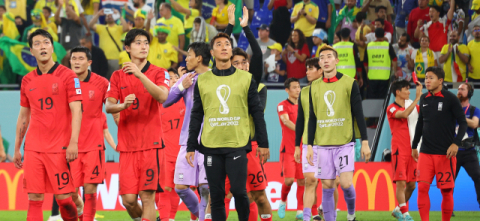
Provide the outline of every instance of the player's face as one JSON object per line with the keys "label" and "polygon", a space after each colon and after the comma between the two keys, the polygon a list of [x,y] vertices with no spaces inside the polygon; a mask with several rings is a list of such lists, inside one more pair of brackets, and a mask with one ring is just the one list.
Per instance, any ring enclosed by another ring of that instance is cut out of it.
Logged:
{"label": "player's face", "polygon": [[53,45],[49,38],[45,37],[41,35],[36,35],[32,40],[32,47],[30,50],[32,54],[37,60],[37,62],[46,62],[52,58],[53,50]]}
{"label": "player's face", "polygon": [[309,65],[306,72],[307,80],[310,82],[319,78],[323,75],[323,73],[322,69],[318,69],[314,66],[310,67]]}
{"label": "player's face", "polygon": [[427,72],[425,76],[425,85],[427,89],[427,90],[432,91],[436,89],[443,83],[443,79],[439,79],[433,72]]}
{"label": "player's face", "polygon": [[298,98],[300,93],[301,89],[299,82],[291,82],[290,84],[290,88],[288,89],[286,89],[286,91],[289,95],[289,96],[294,98]]}
{"label": "player's face", "polygon": [[461,101],[464,101],[468,96],[468,89],[467,85],[463,84],[461,84],[458,89],[457,96]]}
{"label": "player's face", "polygon": [[149,43],[147,37],[142,35],[138,35],[135,39],[131,44],[130,46],[124,46],[126,47],[126,51],[129,52],[131,57],[133,58],[142,59],[146,59],[148,55],[149,47]]}
{"label": "player's face", "polygon": [[410,93],[410,92],[409,88],[405,87],[403,88],[400,89],[402,90],[397,90],[396,93],[396,97],[400,97],[398,98],[405,100],[409,99]]}
{"label": "player's face", "polygon": [[196,55],[193,49],[190,48],[188,51],[188,54],[185,60],[186,61],[186,65],[188,70],[193,70],[198,67],[198,66],[200,62],[198,61],[199,59]]}
{"label": "player's face", "polygon": [[168,73],[170,78],[169,85],[170,87],[174,87],[173,86],[179,79],[177,75],[178,74],[173,73],[175,72],[169,71]]}
{"label": "player's face", "polygon": [[338,58],[335,57],[335,55],[334,51],[328,50],[326,50],[321,52],[319,58],[319,62],[320,66],[323,71],[328,73],[334,70],[339,61]]}
{"label": "player's face", "polygon": [[83,52],[75,52],[71,54],[70,62],[71,66],[71,68],[77,75],[81,75],[85,73],[92,62],[90,59],[90,62],[87,58],[86,54]]}
{"label": "player's face", "polygon": [[239,55],[235,55],[232,60],[232,65],[236,68],[241,70],[248,71],[248,68],[249,64],[247,60],[244,56]]}
{"label": "player's face", "polygon": [[212,56],[219,60],[220,61],[224,62],[229,61],[232,55],[232,46],[230,40],[226,38],[219,38],[215,40],[212,51],[213,51]]}

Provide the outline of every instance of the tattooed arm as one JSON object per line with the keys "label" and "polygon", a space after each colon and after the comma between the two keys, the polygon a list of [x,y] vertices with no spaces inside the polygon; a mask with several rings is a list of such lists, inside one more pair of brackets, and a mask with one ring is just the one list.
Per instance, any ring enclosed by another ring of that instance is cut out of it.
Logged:
{"label": "tattooed arm", "polygon": [[112,114],[114,121],[116,124],[118,126],[120,118],[120,113],[112,113]]}
{"label": "tattooed arm", "polygon": [[23,167],[22,158],[22,156],[20,152],[20,148],[27,130],[29,125],[30,118],[31,112],[30,108],[24,107],[20,107],[20,110],[19,115],[17,120],[16,133],[15,143],[14,158],[14,163],[17,168],[20,169]]}

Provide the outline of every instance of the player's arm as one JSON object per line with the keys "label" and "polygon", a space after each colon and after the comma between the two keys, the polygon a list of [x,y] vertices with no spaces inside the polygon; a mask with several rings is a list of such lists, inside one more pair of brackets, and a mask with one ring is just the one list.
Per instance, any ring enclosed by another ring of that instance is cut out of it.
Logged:
{"label": "player's arm", "polygon": [[67,161],[70,162],[76,159],[78,155],[78,140],[81,126],[82,116],[82,105],[81,101],[74,101],[69,103],[70,111],[71,109],[72,121],[71,123],[72,127],[72,131],[70,139],[69,145],[67,148],[66,153]]}
{"label": "player's arm", "polygon": [[16,134],[15,143],[14,156],[14,160],[15,166],[20,170],[23,166],[22,162],[22,157],[20,152],[20,148],[27,130],[28,128],[31,115],[31,109],[27,107],[20,107],[19,115],[17,119]]}
{"label": "player's arm", "polygon": [[291,130],[295,131],[295,123],[292,122],[289,118],[288,114],[282,114],[280,117],[281,120],[284,125]]}
{"label": "player's arm", "polygon": [[103,130],[104,137],[107,142],[112,148],[114,150],[117,152],[118,152],[116,148],[117,147],[112,136],[109,131],[108,128]]}
{"label": "player's arm", "polygon": [[361,155],[363,159],[364,157],[365,162],[368,163],[370,159],[371,155],[371,151],[368,143],[368,139],[365,120],[363,113],[362,100],[359,87],[357,83],[355,81],[352,85],[352,89],[350,98],[351,108],[352,113],[357,123],[358,128],[360,132],[362,142],[361,151]]}
{"label": "player's arm", "polygon": [[317,130],[316,125],[317,119],[314,111],[311,93],[311,88],[313,87],[310,87],[309,92],[310,93],[309,100],[309,112],[308,131],[308,140],[307,138],[309,149],[311,145],[312,147],[315,138],[316,128]]}
{"label": "player's arm", "polygon": [[[133,73],[135,77],[137,77],[142,83],[152,97],[160,103],[164,103],[166,101],[169,92],[167,88],[163,86],[159,86],[157,85],[153,82],[144,74],[140,71],[140,70],[134,63],[130,62],[125,62],[123,70],[127,73]],[[158,76],[161,73],[157,73]]]}
{"label": "player's arm", "polygon": [[248,106],[249,114],[252,116],[255,127],[255,132],[257,136],[257,140],[259,147],[256,154],[260,156],[260,161],[263,165],[270,157],[268,138],[264,116],[264,112],[263,105],[261,104],[257,90],[258,88],[256,83],[252,77],[248,92]]}
{"label": "player's arm", "polygon": [[298,109],[296,122],[295,127],[295,135],[296,133],[295,140],[295,146],[298,147],[301,145],[301,142],[304,131],[304,124],[305,117],[304,115],[302,103],[300,102],[301,100],[301,92],[298,99]]}
{"label": "player's arm", "polygon": [[112,97],[108,97],[106,100],[105,104],[105,108],[107,113],[115,114],[126,109],[132,104],[135,99],[135,95],[133,94],[129,94],[125,99],[124,103],[118,104],[118,100]]}
{"label": "player's arm", "polygon": [[[418,152],[417,147],[420,140],[423,134],[423,112],[421,107],[419,113],[419,114],[415,130],[415,133],[414,138],[412,142],[412,155],[417,162],[418,156]],[[422,107],[424,101],[424,97],[423,95],[420,99],[419,106]]]}
{"label": "player's arm", "polygon": [[[164,108],[166,108],[174,104],[180,100],[183,96],[187,89],[191,86],[193,82],[192,80],[196,73],[188,73],[190,74],[186,74],[180,78],[180,80],[175,83],[171,88],[166,101],[162,104]],[[186,69],[183,67],[179,67],[179,72],[184,69]]]}
{"label": "player's arm", "polygon": [[197,140],[201,130],[201,126],[203,122],[204,115],[203,104],[200,95],[198,84],[195,84],[194,88],[193,101],[193,106],[191,112],[190,122],[189,129],[189,136],[187,142],[187,153],[186,157],[187,161],[191,167],[194,167],[193,163],[194,161],[195,150],[198,150],[200,146],[198,140]]}
{"label": "player's arm", "polygon": [[474,116],[472,119],[466,118],[467,123],[468,127],[474,129],[478,127],[479,119],[478,117]]}
{"label": "player's arm", "polygon": [[112,113],[112,116],[116,125],[118,126],[119,124],[120,117],[120,113]]}
{"label": "player's arm", "polygon": [[407,108],[403,111],[398,111],[396,112],[394,117],[397,118],[408,118],[408,116],[412,113],[421,97],[422,93],[422,89],[423,87],[421,83],[417,81],[416,84],[416,97],[412,104]]}

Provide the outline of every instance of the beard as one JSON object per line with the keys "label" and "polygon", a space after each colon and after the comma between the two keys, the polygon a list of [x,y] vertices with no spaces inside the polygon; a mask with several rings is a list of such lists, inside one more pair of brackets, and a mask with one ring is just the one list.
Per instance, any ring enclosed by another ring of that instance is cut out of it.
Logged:
{"label": "beard", "polygon": [[457,95],[457,96],[461,103],[462,102],[466,101],[470,98],[466,97],[462,96],[464,95],[458,94]]}

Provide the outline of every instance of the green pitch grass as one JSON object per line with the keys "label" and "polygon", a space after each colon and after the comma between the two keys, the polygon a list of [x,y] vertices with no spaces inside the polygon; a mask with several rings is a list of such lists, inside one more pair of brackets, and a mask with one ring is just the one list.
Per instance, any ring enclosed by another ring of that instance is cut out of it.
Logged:
{"label": "green pitch grass", "polygon": [[[356,215],[358,221],[395,221],[390,212],[357,212]],[[131,221],[126,211],[116,211],[112,212],[100,211],[97,213],[106,217],[96,220],[100,221]],[[25,211],[0,211],[0,220],[5,221],[13,221],[26,220],[27,212]],[[456,217],[452,217],[452,221],[476,221],[480,220],[480,212],[455,212]],[[294,221],[296,213],[294,212],[287,212],[285,219],[280,219],[274,210],[273,215],[273,221]],[[189,213],[181,211],[183,212],[177,212],[176,221],[189,221],[190,217]],[[441,221],[441,212],[430,212],[430,221]],[[338,221],[342,221],[346,220],[346,212],[340,211],[337,218]],[[236,212],[230,212],[228,221],[238,221]],[[410,212],[414,220],[421,221],[418,212]],[[44,220],[47,221],[50,214],[50,212],[44,212]]]}

